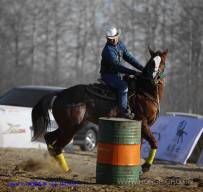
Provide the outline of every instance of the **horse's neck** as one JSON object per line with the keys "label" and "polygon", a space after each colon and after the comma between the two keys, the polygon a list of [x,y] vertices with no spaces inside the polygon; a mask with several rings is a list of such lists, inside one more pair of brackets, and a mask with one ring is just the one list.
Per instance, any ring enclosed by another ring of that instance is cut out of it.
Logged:
{"label": "horse's neck", "polygon": [[151,80],[146,78],[145,80],[144,78],[137,81],[138,85],[137,84],[138,90],[137,89],[138,93],[146,93],[155,99],[157,98],[157,92],[158,90],[156,85]]}
{"label": "horse's neck", "polygon": [[161,81],[156,85],[151,84],[151,86],[149,82],[147,82],[147,85],[144,79],[143,81],[139,82],[138,80],[136,83],[130,82],[128,82],[129,89],[129,93],[131,94],[133,93],[142,94],[146,94],[158,101],[158,100],[160,101],[161,100],[163,96],[163,92],[164,84],[163,80],[159,80]]}

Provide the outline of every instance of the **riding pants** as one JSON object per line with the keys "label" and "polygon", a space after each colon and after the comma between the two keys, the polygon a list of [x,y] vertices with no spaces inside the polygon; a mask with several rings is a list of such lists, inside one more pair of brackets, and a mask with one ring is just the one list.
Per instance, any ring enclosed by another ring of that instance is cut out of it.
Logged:
{"label": "riding pants", "polygon": [[113,88],[117,91],[119,103],[119,107],[121,111],[121,112],[125,113],[127,112],[128,98],[128,86],[126,82],[121,79],[121,77],[115,74],[103,73],[105,74],[101,74],[101,77],[104,82],[108,85]]}

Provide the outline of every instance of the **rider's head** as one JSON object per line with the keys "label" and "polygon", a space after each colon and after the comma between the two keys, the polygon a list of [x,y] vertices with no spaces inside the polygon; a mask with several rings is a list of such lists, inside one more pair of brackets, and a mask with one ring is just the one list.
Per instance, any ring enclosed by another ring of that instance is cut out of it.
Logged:
{"label": "rider's head", "polygon": [[119,34],[118,30],[114,27],[110,26],[112,27],[107,27],[105,31],[107,40],[109,43],[115,46],[116,46],[119,40]]}

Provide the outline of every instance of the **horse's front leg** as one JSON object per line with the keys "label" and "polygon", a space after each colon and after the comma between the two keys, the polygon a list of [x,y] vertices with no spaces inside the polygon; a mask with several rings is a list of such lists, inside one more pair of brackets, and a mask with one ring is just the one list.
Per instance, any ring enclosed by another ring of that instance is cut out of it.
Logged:
{"label": "horse's front leg", "polygon": [[142,169],[143,173],[149,171],[152,164],[154,160],[157,150],[158,147],[157,142],[151,131],[149,126],[147,122],[147,120],[143,120],[142,123],[142,130],[141,135],[142,133],[142,139],[145,139],[150,144],[151,148],[151,149],[145,162],[142,166]]}

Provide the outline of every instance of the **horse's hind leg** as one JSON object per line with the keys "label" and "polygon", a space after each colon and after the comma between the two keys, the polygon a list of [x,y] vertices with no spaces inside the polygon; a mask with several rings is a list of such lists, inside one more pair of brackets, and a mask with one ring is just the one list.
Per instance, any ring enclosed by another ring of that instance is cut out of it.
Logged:
{"label": "horse's hind leg", "polygon": [[51,132],[47,132],[44,136],[45,141],[47,145],[52,144],[55,142],[58,137],[60,133],[60,131],[61,130],[57,129]]}
{"label": "horse's hind leg", "polygon": [[82,126],[85,119],[84,118],[86,110],[86,105],[84,104],[79,104],[81,105],[67,107],[62,109],[60,109],[54,112],[53,114],[58,125],[60,131],[55,145],[61,150],[71,141],[74,135]]}
{"label": "horse's hind leg", "polygon": [[56,139],[54,143],[53,144],[48,146],[48,149],[51,155],[55,157],[58,160],[62,167],[65,171],[69,170],[69,168],[66,164],[65,160],[62,153],[62,149],[71,141],[74,135],[77,131],[82,125],[84,121],[84,118],[86,110],[86,106],[85,104],[81,104],[81,105],[59,108],[54,108],[53,113],[55,119],[59,127],[59,131],[56,133],[58,134]]}
{"label": "horse's hind leg", "polygon": [[156,139],[152,133],[147,123],[147,121],[142,121],[142,138],[144,138],[149,143],[151,147],[151,151],[150,151],[145,163],[142,166],[142,171],[145,172],[149,171],[150,168],[154,160],[158,146]]}

